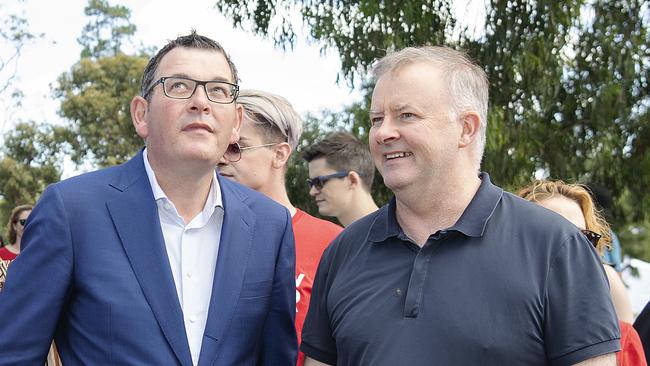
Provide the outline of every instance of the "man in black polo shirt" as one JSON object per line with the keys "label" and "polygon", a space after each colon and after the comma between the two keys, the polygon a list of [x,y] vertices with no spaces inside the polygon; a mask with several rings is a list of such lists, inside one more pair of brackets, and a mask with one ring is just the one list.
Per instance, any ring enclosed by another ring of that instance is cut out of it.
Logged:
{"label": "man in black polo shirt", "polygon": [[380,210],[350,225],[324,253],[316,277],[300,349],[308,356],[305,366],[326,364],[349,365],[616,365],[614,353],[619,350],[619,332],[603,269],[596,254],[580,231],[556,214],[522,200],[491,184],[487,173],[478,174],[485,143],[488,95],[488,82],[484,71],[460,52],[441,47],[408,48],[385,57],[373,68],[376,81],[371,107],[370,148],[377,168],[396,197]]}

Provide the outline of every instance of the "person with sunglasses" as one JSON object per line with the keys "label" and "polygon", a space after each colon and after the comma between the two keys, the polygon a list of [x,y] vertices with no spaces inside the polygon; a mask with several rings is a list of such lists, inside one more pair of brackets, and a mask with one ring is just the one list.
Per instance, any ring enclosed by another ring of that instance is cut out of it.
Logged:
{"label": "person with sunglasses", "polygon": [[[33,205],[18,205],[12,211],[7,226],[7,231],[10,244],[0,248],[0,259],[6,262],[0,264],[4,266],[0,271],[6,273],[8,268],[9,263],[16,259],[21,250],[21,243],[27,220],[33,209]],[[61,366],[61,361],[56,346],[52,342],[46,358],[45,366]],[[5,277],[0,272],[0,290],[4,287]]]}
{"label": "person with sunglasses", "polygon": [[49,186],[42,194],[29,219],[23,239],[24,250],[9,269],[5,287],[0,294],[0,314],[11,314],[12,319],[0,325],[0,364],[37,365],[42,361],[54,336],[64,365],[154,365],[212,366],[294,365],[298,353],[295,325],[295,248],[290,216],[286,209],[267,197],[247,187],[220,177],[214,169],[229,145],[237,142],[244,110],[237,102],[239,77],[232,59],[217,41],[193,32],[169,41],[149,61],[142,75],[140,93],[131,99],[130,112],[135,131],[144,141],[144,148],[123,164],[76,176]]}
{"label": "person with sunglasses", "polygon": [[[274,94],[257,90],[241,90],[237,102],[244,108],[244,116],[238,143],[230,145],[217,167],[220,175],[254,189],[264,194],[285,207],[292,216],[292,225],[295,238],[296,256],[296,318],[295,323],[299,341],[309,302],[316,270],[323,251],[343,229],[338,225],[312,216],[294,206],[289,199],[285,183],[285,175],[290,157],[298,144],[302,130],[302,119],[286,99]],[[303,365],[304,354],[299,353],[297,365]]]}
{"label": "person with sunglasses", "polygon": [[309,193],[314,199],[318,207],[319,213],[324,216],[334,216],[345,228],[353,222],[377,210],[378,207],[371,195],[371,189],[374,178],[375,168],[367,146],[363,144],[353,135],[347,132],[334,132],[305,149],[302,154],[303,159],[307,161],[310,177],[307,181]]}
{"label": "person with sunglasses", "polygon": [[3,247],[0,248],[0,259],[5,260],[14,260],[21,251],[21,242],[26,221],[33,208],[33,205],[21,205],[14,208],[11,213],[6,228],[9,243]]}
{"label": "person with sunglasses", "polygon": [[[570,184],[560,181],[544,180],[546,181],[537,181],[519,191],[518,195],[526,200],[534,202],[562,216],[573,224],[578,227],[600,256],[611,242],[610,227],[602,215],[596,208],[590,193],[584,186],[577,184]],[[647,364],[639,336],[631,324],[633,317],[630,302],[624,284],[614,268],[606,264],[602,264],[610,285],[611,296],[619,321],[619,325],[621,332],[621,352],[617,352],[617,361],[619,366],[642,366]]]}

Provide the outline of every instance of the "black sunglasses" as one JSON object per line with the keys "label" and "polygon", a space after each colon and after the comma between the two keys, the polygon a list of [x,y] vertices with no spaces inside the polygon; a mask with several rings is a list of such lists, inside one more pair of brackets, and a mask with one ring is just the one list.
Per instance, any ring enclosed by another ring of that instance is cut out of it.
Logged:
{"label": "black sunglasses", "polygon": [[581,230],[581,231],[585,236],[592,244],[595,248],[596,247],[599,241],[602,237],[603,236],[599,234],[590,230]]}
{"label": "black sunglasses", "polygon": [[339,171],[332,174],[319,176],[312,178],[305,179],[310,189],[314,186],[317,190],[321,190],[326,182],[331,179],[345,177],[351,172],[347,171]]}

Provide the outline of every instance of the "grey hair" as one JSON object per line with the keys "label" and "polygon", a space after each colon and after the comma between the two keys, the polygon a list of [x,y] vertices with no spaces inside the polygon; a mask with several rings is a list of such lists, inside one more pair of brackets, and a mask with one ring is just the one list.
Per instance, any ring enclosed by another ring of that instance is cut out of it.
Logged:
{"label": "grey hair", "polygon": [[485,71],[471,59],[465,52],[442,46],[426,46],[417,48],[410,47],[388,54],[378,61],[371,70],[375,81],[385,74],[415,63],[426,62],[442,68],[442,74],[449,88],[448,94],[451,105],[449,118],[454,121],[464,112],[472,110],[477,112],[480,118],[476,152],[479,165],[482,159],[486,142],[486,134],[489,92],[489,82]]}
{"label": "grey hair", "polygon": [[294,109],[288,100],[278,95],[262,91],[250,89],[241,90],[237,99],[237,103],[243,107],[245,114],[245,118],[259,127],[266,127],[266,133],[264,133],[268,142],[279,142],[280,139],[290,145],[293,151],[295,151],[302,133],[303,123],[301,116]]}

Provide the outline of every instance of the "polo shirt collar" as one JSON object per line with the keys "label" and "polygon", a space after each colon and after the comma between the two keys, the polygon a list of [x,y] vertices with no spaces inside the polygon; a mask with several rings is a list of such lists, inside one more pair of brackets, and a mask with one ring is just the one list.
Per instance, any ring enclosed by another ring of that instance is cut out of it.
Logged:
{"label": "polo shirt collar", "polygon": [[[499,203],[503,194],[503,190],[492,184],[487,173],[481,172],[479,176],[481,183],[475,195],[455,225],[454,225],[446,231],[457,231],[467,236],[476,237],[482,236],[488,221]],[[380,242],[384,241],[390,237],[398,237],[404,235],[400,226],[396,218],[396,200],[394,196],[388,204],[382,207],[378,213],[376,219],[373,223],[370,229],[369,240],[373,242]]]}

